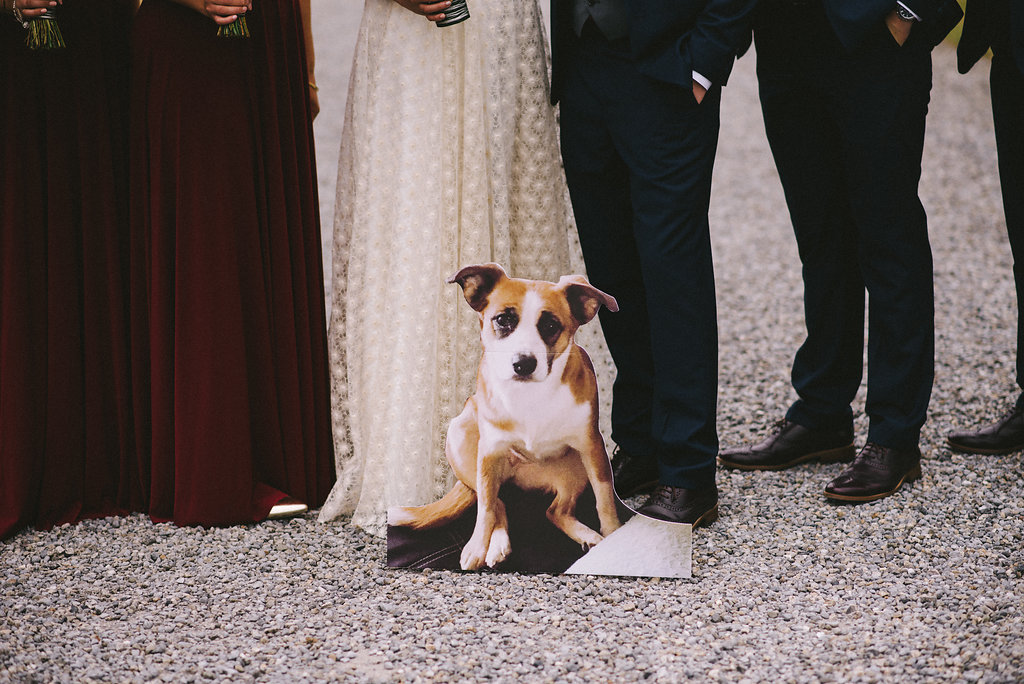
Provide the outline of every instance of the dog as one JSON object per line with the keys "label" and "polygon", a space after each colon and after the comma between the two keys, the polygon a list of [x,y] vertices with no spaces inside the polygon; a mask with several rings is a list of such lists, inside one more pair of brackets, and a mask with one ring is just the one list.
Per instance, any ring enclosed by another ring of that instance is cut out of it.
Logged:
{"label": "dog", "polygon": [[[466,301],[480,315],[482,352],[476,391],[467,401],[462,412],[450,423],[446,437],[446,457],[459,481],[443,499],[425,506],[389,510],[389,525],[427,529],[451,522],[476,502],[478,506],[474,530],[460,557],[460,565],[465,571],[498,566],[511,552],[505,507],[498,495],[500,486],[509,480],[525,490],[544,490],[556,494],[546,514],[550,521],[585,549],[591,547],[620,526],[610,464],[598,423],[598,388],[590,356],[573,341],[576,330],[593,319],[602,306],[617,312],[616,299],[592,286],[583,275],[563,276],[557,283],[510,278],[497,263],[467,266],[447,281],[461,285]],[[600,534],[575,518],[576,501],[589,481],[596,497]]]}

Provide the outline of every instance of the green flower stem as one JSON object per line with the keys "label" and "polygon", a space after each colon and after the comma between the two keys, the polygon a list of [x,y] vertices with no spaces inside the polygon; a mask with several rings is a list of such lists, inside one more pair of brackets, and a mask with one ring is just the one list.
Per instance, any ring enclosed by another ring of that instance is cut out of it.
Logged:
{"label": "green flower stem", "polygon": [[230,24],[218,27],[218,36],[224,37],[241,38],[241,37],[248,38],[250,35],[245,16],[243,15]]}
{"label": "green flower stem", "polygon": [[28,32],[26,39],[26,44],[30,49],[37,50],[58,49],[66,47],[60,28],[52,11],[48,11],[47,14],[29,21]]}

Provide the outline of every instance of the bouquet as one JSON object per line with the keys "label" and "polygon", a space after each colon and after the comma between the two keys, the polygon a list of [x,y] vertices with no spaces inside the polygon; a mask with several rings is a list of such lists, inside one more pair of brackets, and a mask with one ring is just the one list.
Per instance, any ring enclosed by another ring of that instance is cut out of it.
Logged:
{"label": "bouquet", "polygon": [[33,50],[57,49],[66,47],[61,31],[56,19],[56,13],[54,9],[47,9],[43,15],[24,21],[28,32],[26,39],[26,45]]}
{"label": "bouquet", "polygon": [[229,24],[218,27],[218,36],[236,38],[246,38],[250,37],[245,15],[240,15],[237,20]]}

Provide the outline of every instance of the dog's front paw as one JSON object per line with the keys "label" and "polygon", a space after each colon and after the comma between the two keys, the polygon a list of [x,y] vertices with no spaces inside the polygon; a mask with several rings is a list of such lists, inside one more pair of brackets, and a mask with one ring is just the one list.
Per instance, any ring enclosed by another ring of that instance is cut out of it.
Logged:
{"label": "dog's front paw", "polygon": [[463,570],[478,570],[484,566],[487,553],[487,547],[480,541],[474,537],[467,543],[462,552],[460,560],[460,565]]}
{"label": "dog's front paw", "polygon": [[604,537],[588,527],[581,525],[581,529],[579,531],[579,541],[584,549],[588,550],[602,541]]}
{"label": "dog's front paw", "polygon": [[486,563],[488,567],[493,568],[508,558],[511,550],[510,541],[507,530],[503,528],[493,530],[486,557]]}

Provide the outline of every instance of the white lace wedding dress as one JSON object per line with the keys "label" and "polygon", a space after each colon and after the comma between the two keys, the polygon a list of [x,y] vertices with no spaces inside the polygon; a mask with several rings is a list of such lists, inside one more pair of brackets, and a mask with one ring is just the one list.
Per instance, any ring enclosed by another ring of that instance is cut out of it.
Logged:
{"label": "white lace wedding dress", "polygon": [[[383,531],[389,506],[425,504],[442,496],[453,484],[443,449],[446,428],[474,389],[479,356],[479,321],[457,285],[445,282],[464,265],[494,261],[502,265],[511,276],[552,280],[582,269],[559,154],[554,110],[548,103],[547,49],[538,1],[469,0],[470,19],[452,27],[438,27],[390,0],[366,0],[350,81],[339,165],[333,252],[333,294],[329,338],[337,483],[319,515],[323,522],[351,512],[354,523],[376,534]],[[595,323],[580,338],[600,366],[606,417],[610,398],[611,364]]]}

